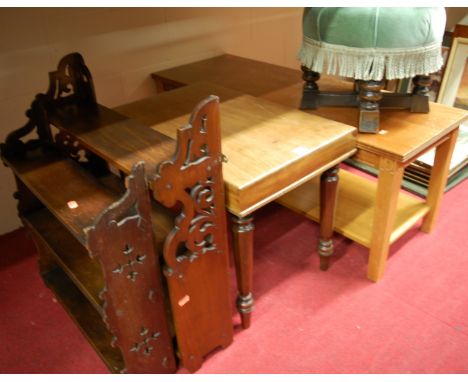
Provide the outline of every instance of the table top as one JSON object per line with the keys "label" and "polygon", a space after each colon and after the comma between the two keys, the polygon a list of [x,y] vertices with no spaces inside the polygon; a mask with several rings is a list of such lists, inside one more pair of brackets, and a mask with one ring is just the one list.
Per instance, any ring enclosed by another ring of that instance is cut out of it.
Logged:
{"label": "table top", "polygon": [[[192,84],[197,82],[201,79],[208,81],[287,106],[291,108],[297,109],[300,103],[303,83],[301,71],[230,55],[223,55],[205,60],[158,72],[152,74],[153,78],[159,78],[182,84]],[[371,134],[359,133],[357,137],[359,149],[392,159],[402,163],[413,159],[449,133],[458,127],[460,123],[468,118],[468,111],[430,102],[430,113],[411,113],[407,110],[399,110],[385,109],[381,110],[380,124],[381,134]],[[358,108],[332,107],[323,107],[316,110],[309,110],[308,113],[357,127],[358,123]],[[336,91],[351,90],[353,86],[352,82],[340,80],[336,77],[324,76],[317,82],[322,91]]]}
{"label": "table top", "polygon": [[227,208],[233,213],[239,216],[245,216],[261,206],[271,201],[353,154],[356,146],[355,138],[356,129],[347,125],[315,116],[213,84],[206,82],[201,82],[115,108],[116,111],[151,127],[158,132],[175,139],[177,130],[188,122],[190,114],[197,103],[212,93],[220,98],[220,112],[222,136],[222,150],[229,160],[223,166],[223,173],[227,191]]}

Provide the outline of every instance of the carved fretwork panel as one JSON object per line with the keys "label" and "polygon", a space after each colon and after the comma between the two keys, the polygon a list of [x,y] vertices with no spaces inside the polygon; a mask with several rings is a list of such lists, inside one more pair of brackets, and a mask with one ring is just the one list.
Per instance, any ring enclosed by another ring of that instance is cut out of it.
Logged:
{"label": "carved fretwork panel", "polygon": [[105,321],[114,338],[114,346],[120,347],[125,363],[125,368],[122,372],[137,373],[165,373],[174,372],[176,368],[171,337],[169,332],[162,286],[161,273],[154,244],[152,229],[149,193],[146,184],[143,162],[134,166],[131,174],[128,178],[128,190],[122,198],[107,209],[97,218],[95,225],[87,230],[90,254],[100,260],[105,280],[105,288],[100,297],[104,300]]}
{"label": "carved fretwork panel", "polygon": [[228,254],[222,169],[221,139],[219,121],[219,101],[217,97],[211,96],[196,106],[188,125],[178,130],[176,154],[172,160],[160,163],[153,181],[153,191],[155,199],[169,208],[181,205],[181,211],[175,221],[175,227],[166,239],[164,247],[165,273],[168,283],[180,356],[185,367],[190,371],[195,371],[201,366],[204,356],[217,347],[227,347],[232,341],[231,306],[229,288]]}
{"label": "carved fretwork panel", "polygon": [[50,102],[57,103],[62,102],[68,98],[74,98],[73,102],[77,104],[96,104],[96,99],[92,77],[89,70],[85,64],[83,57],[78,53],[72,53],[63,57],[59,62],[57,70],[49,73],[49,88],[46,95]]}
{"label": "carved fretwork panel", "polygon": [[109,169],[105,160],[83,147],[79,141],[72,135],[63,130],[59,130],[54,136],[53,139],[56,148],[62,152],[65,155],[73,159],[82,166],[98,176],[109,173]]}
{"label": "carved fretwork panel", "polygon": [[[28,110],[26,112],[26,117],[28,118],[28,122],[20,128],[11,132],[6,138],[5,143],[0,144],[1,154],[6,158],[23,158],[26,154],[27,151],[33,149],[52,141],[47,111],[47,97],[43,94],[38,94]],[[38,137],[39,138],[31,139],[25,142],[21,139],[34,131],[35,129]]]}
{"label": "carved fretwork panel", "polygon": [[[70,103],[76,106],[91,107],[96,105],[96,101],[93,82],[89,70],[86,66],[82,57],[79,53],[73,53],[63,57],[59,63],[56,71],[49,73],[49,88],[45,94],[41,93],[36,96],[30,107],[26,112],[26,116],[29,120],[24,126],[14,131],[7,136],[5,143],[1,145],[2,155],[7,158],[18,157],[24,157],[27,151],[42,145],[50,144],[53,140],[49,120],[49,113],[58,106]],[[25,142],[21,139],[34,131],[36,130],[38,138],[29,140]]]}
{"label": "carved fretwork panel", "polygon": [[59,149],[68,156],[80,163],[84,163],[89,162],[89,158],[90,152],[84,148],[82,146],[78,140],[73,136],[65,131],[59,131],[54,137],[54,141]]}

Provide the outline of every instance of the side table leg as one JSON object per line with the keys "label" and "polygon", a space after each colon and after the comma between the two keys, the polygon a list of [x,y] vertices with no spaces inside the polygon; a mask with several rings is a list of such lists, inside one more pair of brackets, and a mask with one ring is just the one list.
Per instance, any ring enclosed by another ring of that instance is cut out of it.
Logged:
{"label": "side table leg", "polygon": [[385,158],[381,158],[379,165],[379,173],[375,208],[368,266],[368,278],[373,281],[377,281],[383,277],[385,267],[389,251],[391,234],[394,227],[397,203],[403,175],[403,168],[398,162]]}
{"label": "side table leg", "polygon": [[252,215],[242,218],[232,215],[233,246],[238,290],[237,307],[241,317],[242,322],[242,326],[245,330],[250,327],[251,319],[251,314],[254,302],[252,291],[253,277],[253,237],[254,227]]}
{"label": "side table leg", "polygon": [[337,165],[322,173],[320,180],[320,235],[318,249],[320,260],[320,269],[326,271],[329,266],[329,260],[334,251],[332,237],[333,233],[335,210],[337,195],[338,178],[339,166]]}
{"label": "side table leg", "polygon": [[458,134],[458,129],[457,129],[451,133],[450,138],[437,147],[428,190],[427,203],[429,205],[430,209],[428,213],[423,220],[421,231],[429,233],[434,229],[436,220],[439,212],[441,200],[446,186],[449,167],[452,155],[456,142]]}

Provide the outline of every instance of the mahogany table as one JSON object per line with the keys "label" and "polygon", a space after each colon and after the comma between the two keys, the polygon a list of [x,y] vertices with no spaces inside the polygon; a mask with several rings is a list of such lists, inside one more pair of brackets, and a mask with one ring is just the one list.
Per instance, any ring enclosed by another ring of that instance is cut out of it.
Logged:
{"label": "mahogany table", "polygon": [[356,128],[312,115],[213,84],[201,82],[115,108],[118,112],[141,122],[170,137],[175,138],[176,130],[188,121],[190,112],[198,101],[212,94],[220,97],[220,111],[222,138],[222,151],[226,158],[223,168],[227,209],[232,215],[234,239],[233,243],[239,293],[237,304],[244,328],[248,327],[253,306],[252,285],[253,259],[253,212],[271,201],[275,200],[320,174],[322,191],[316,202],[321,205],[322,222],[320,230],[319,253],[323,267],[327,267],[327,261],[332,252],[333,217],[335,208],[338,164],[356,152]]}

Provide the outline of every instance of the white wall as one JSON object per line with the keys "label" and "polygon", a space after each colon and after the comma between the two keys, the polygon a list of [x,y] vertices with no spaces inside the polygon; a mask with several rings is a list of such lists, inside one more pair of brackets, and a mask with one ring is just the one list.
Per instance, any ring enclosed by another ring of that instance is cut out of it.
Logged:
{"label": "white wall", "polygon": [[467,25],[468,21],[468,8],[462,7],[451,7],[446,9],[447,21],[445,30],[449,31],[453,31],[454,28],[456,24],[460,24]]}
{"label": "white wall", "polygon": [[[112,107],[153,94],[155,90],[149,74],[154,71],[214,56],[224,52],[295,68],[299,66],[295,58],[301,39],[301,8],[137,8],[133,9],[105,8],[60,8],[11,9],[1,8],[0,12],[0,142],[4,141],[7,133],[19,127],[27,121],[24,113],[37,93],[46,91],[48,86],[48,72],[54,70],[60,58],[65,54],[76,51],[82,54],[93,76],[99,103]],[[0,165],[0,235],[21,226],[16,214],[16,203],[12,196],[15,189],[13,177],[10,170]]]}

